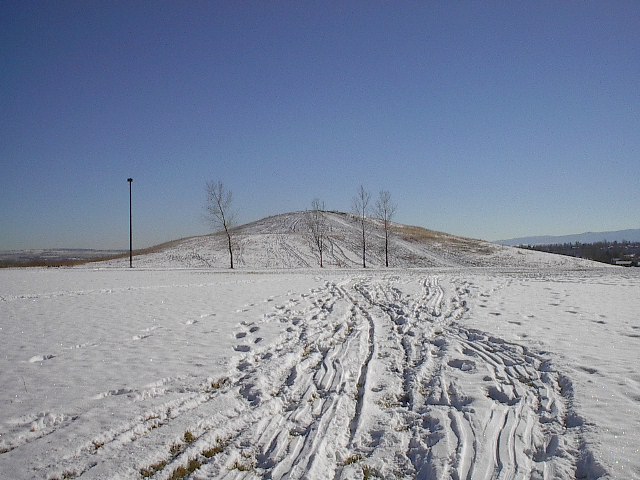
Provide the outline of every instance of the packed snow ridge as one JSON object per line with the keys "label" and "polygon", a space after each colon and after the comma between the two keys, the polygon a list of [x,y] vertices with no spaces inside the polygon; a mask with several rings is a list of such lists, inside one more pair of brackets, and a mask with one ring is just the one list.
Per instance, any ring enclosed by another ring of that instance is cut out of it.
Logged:
{"label": "packed snow ridge", "polygon": [[157,252],[135,258],[136,269],[127,268],[129,259],[72,269],[0,269],[0,405],[0,472],[3,478],[306,479],[589,479],[640,478],[640,379],[635,362],[640,334],[640,273],[536,252],[526,252],[410,227],[396,226],[391,269],[383,268],[379,233],[370,232],[370,268],[361,269],[357,227],[347,214],[329,213],[332,253],[326,257],[329,268],[319,269],[301,212],[268,218],[237,230],[239,270],[228,271],[223,240],[214,235],[180,241]]}

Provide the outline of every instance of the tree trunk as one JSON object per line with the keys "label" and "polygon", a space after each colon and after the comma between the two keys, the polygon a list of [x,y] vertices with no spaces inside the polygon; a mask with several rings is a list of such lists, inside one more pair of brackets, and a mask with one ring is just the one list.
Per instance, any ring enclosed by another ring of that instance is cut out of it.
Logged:
{"label": "tree trunk", "polygon": [[225,227],[226,234],[227,232],[228,242],[228,248],[230,256],[230,269],[234,269],[233,257],[232,244],[231,237],[228,231]]}
{"label": "tree trunk", "polygon": [[366,245],[365,228],[364,223],[363,221],[362,232],[362,242],[363,248],[362,252],[363,268],[366,268]]}
{"label": "tree trunk", "polygon": [[385,230],[385,263],[386,267],[389,267],[388,250],[388,231],[386,227]]}

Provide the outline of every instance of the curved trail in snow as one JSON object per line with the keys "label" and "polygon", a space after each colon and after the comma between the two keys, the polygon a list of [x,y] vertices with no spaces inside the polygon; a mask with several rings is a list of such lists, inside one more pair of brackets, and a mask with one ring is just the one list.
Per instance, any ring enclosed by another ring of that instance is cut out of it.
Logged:
{"label": "curved trail in snow", "polygon": [[[145,392],[110,392],[110,396],[135,393],[137,401],[150,403],[146,412],[128,423],[107,428],[94,438],[64,450],[56,461],[34,473],[49,478],[100,478],[116,465],[128,467],[131,477],[183,478],[195,472],[196,478],[349,479],[358,478],[481,479],[576,478],[578,470],[586,478],[597,476],[579,465],[590,454],[581,436],[582,419],[572,410],[571,381],[556,370],[545,355],[478,330],[464,328],[461,321],[468,313],[473,285],[457,278],[381,276],[362,276],[339,282],[329,282],[310,292],[289,295],[289,301],[275,307],[264,321],[282,323],[283,333],[274,343],[262,345],[258,328],[247,325],[236,335],[238,356],[228,376],[195,384],[175,377]],[[144,464],[131,452],[147,451]],[[51,427],[74,429],[72,420]],[[15,446],[28,454],[29,442]]]}

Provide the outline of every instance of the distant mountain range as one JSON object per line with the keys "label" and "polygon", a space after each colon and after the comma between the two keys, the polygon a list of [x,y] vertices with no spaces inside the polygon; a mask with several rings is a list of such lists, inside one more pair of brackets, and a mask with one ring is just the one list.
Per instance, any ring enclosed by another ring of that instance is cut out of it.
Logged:
{"label": "distant mountain range", "polygon": [[516,238],[505,240],[501,240],[493,242],[502,245],[510,246],[527,245],[543,245],[573,243],[595,243],[605,241],[613,242],[618,241],[640,242],[640,229],[630,229],[626,230],[602,232],[588,232],[580,234],[576,234],[560,236],[536,236]]}
{"label": "distant mountain range", "polygon": [[37,249],[0,251],[0,268],[7,267],[38,266],[68,266],[93,260],[112,258],[127,252],[119,250],[66,249],[62,249]]}

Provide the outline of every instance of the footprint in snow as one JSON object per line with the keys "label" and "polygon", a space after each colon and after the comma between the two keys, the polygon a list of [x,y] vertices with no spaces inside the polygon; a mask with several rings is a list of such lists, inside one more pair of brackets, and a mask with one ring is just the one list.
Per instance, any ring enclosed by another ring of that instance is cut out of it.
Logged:
{"label": "footprint in snow", "polygon": [[583,371],[587,373],[592,375],[598,373],[599,373],[597,369],[591,367],[585,366],[579,366],[578,368]]}
{"label": "footprint in snow", "polygon": [[148,334],[146,335],[134,335],[132,338],[132,340],[136,341],[145,339],[150,337],[153,335]]}
{"label": "footprint in snow", "polygon": [[32,421],[28,425],[30,432],[37,432],[57,427],[70,417],[60,413],[42,412],[33,417]]}
{"label": "footprint in snow", "polygon": [[497,402],[505,405],[512,406],[516,404],[521,399],[515,391],[509,392],[495,386],[490,386],[487,390],[487,396],[493,400]]}
{"label": "footprint in snow", "polygon": [[113,389],[106,392],[103,392],[94,396],[93,398],[97,400],[99,400],[107,397],[116,396],[129,395],[135,392],[134,391],[134,390],[127,388],[121,388],[119,389]]}
{"label": "footprint in snow", "polygon": [[29,363],[38,363],[55,358],[55,355],[49,354],[45,355],[38,355],[34,356],[29,359]]}
{"label": "footprint in snow", "polygon": [[476,365],[474,361],[465,359],[453,359],[448,362],[449,366],[456,368],[462,371],[468,372],[474,370],[475,370]]}
{"label": "footprint in snow", "polygon": [[[249,334],[254,334],[260,330],[260,328],[251,322],[240,322],[245,327],[250,327],[247,332],[243,330],[235,333],[235,338],[239,340],[244,339],[250,340],[248,339]],[[246,345],[237,345],[233,347],[235,351],[243,352],[247,352],[251,351],[251,346],[244,344]],[[263,337],[258,337],[253,340],[253,344],[257,344],[263,341]]]}

